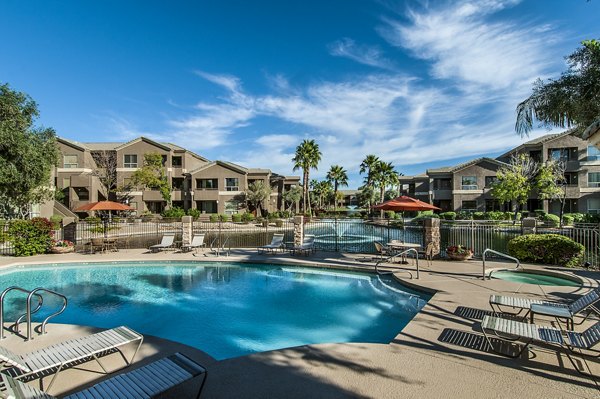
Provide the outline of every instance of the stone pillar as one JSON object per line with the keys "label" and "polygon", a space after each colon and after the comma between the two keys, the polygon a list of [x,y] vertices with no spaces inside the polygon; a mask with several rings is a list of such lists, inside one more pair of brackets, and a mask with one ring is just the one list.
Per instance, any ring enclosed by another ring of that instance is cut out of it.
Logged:
{"label": "stone pillar", "polygon": [[522,220],[522,233],[523,235],[528,234],[535,234],[537,229],[537,219],[535,218],[525,218],[523,219]]}
{"label": "stone pillar", "polygon": [[77,223],[75,222],[75,218],[71,217],[64,217],[62,220],[62,239],[70,241],[74,243],[76,242]]}
{"label": "stone pillar", "polygon": [[293,221],[294,223],[294,246],[299,246],[302,244],[304,235],[304,216],[295,216]]}
{"label": "stone pillar", "polygon": [[186,246],[191,244],[193,232],[193,220],[192,216],[183,216],[182,219],[182,246]]}
{"label": "stone pillar", "polygon": [[429,218],[424,220],[424,235],[423,240],[426,247],[429,242],[433,242],[433,256],[438,256],[441,250],[440,220],[441,219],[434,218]]}

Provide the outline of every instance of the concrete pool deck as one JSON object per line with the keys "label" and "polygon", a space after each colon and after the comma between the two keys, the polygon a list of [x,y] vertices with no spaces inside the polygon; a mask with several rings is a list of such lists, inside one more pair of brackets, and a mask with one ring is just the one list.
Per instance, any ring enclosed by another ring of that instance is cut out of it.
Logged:
{"label": "concrete pool deck", "polygon": [[[496,355],[488,350],[479,328],[479,320],[490,310],[488,300],[490,294],[514,294],[556,300],[572,299],[597,285],[600,273],[579,270],[574,272],[585,280],[583,287],[563,287],[522,284],[500,280],[482,281],[480,260],[461,262],[434,261],[431,267],[421,260],[420,280],[412,279],[404,272],[396,274],[402,283],[437,292],[419,314],[388,344],[351,343],[347,344],[320,344],[285,349],[218,361],[197,350],[154,337],[147,337],[134,367],[176,351],[182,351],[204,364],[209,372],[202,398],[307,398],[311,397],[328,398],[358,397],[363,398],[467,398],[472,397],[519,398],[588,398],[600,396],[595,380],[578,374],[566,357],[546,348],[534,347],[525,358],[515,360]],[[80,254],[48,255],[26,258],[0,257],[0,267],[15,263],[43,263],[148,260],[244,261],[349,268],[372,271],[375,263],[368,261],[371,255],[343,254],[318,252],[308,257],[292,257],[288,254],[258,255],[255,250],[234,250],[228,258],[167,252],[152,255],[143,250],[127,250],[116,253],[89,255]],[[61,325],[50,325],[48,334],[28,343],[13,335],[0,344],[20,353],[29,351],[33,348],[86,333],[93,329]],[[100,374],[69,370],[59,377],[52,393],[63,394],[105,376]],[[594,375],[600,375],[600,368],[596,361],[588,361],[581,366],[588,366]],[[491,262],[489,267],[515,267],[511,264]],[[110,365],[118,368],[119,359],[115,358]],[[414,265],[405,265],[406,269],[414,272]],[[90,362],[91,370],[98,367]]]}

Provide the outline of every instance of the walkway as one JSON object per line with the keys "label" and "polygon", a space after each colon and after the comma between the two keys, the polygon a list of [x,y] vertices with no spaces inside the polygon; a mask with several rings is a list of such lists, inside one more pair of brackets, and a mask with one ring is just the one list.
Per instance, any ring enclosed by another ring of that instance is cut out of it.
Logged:
{"label": "walkway", "polygon": [[[481,281],[481,261],[455,262],[437,261],[428,269],[422,261],[420,280],[410,280],[405,272],[397,275],[404,283],[438,291],[425,307],[390,344],[319,344],[262,353],[216,362],[200,352],[188,349],[208,364],[209,375],[203,398],[231,398],[235,397],[338,398],[352,397],[367,398],[464,398],[473,397],[590,398],[600,396],[594,381],[579,375],[565,357],[547,349],[535,347],[529,354],[530,359],[508,359],[489,352],[478,328],[478,321],[489,311],[488,298],[491,293],[507,293],[555,299],[571,298],[596,285],[600,274],[582,271],[576,272],[587,279],[584,288],[539,286],[513,283],[500,280]],[[49,255],[24,259],[0,258],[0,266],[19,261],[35,262],[147,260],[255,261],[259,262],[322,265],[372,270],[373,263],[365,262],[371,257],[349,254],[319,253],[308,258],[285,255],[257,255],[255,251],[235,250],[230,257],[217,258],[175,253],[148,254],[140,250],[128,250],[104,255]],[[150,338],[140,360],[173,350],[162,341]],[[80,379],[62,379],[61,390],[68,390],[79,384]],[[25,351],[28,347],[21,341],[14,340],[14,351]],[[588,362],[593,372],[600,376],[600,368],[596,363]],[[62,339],[62,334],[55,334],[51,331],[44,339]],[[514,267],[509,264],[494,264],[498,267]],[[71,332],[61,329],[66,336]]]}

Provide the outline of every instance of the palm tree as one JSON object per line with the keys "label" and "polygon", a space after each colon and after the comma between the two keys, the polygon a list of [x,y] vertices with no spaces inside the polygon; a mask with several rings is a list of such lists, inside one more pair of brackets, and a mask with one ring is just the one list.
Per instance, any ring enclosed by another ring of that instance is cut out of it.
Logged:
{"label": "palm tree", "polygon": [[[380,160],[373,168],[373,181],[378,187],[380,191],[380,203],[384,202],[385,196],[385,191],[388,186],[397,184],[398,180],[398,175],[394,168],[393,164],[390,162],[387,163]],[[383,211],[381,211],[381,215],[383,216]]]}
{"label": "palm tree", "polygon": [[271,193],[271,188],[261,180],[257,180],[251,183],[250,183],[246,192],[246,199],[257,211],[257,216],[260,217],[262,216],[262,205],[264,201],[268,199]]}
{"label": "palm tree", "polygon": [[308,200],[309,178],[309,173],[312,168],[316,169],[321,159],[321,153],[318,144],[313,140],[304,140],[301,144],[297,146],[294,158],[292,160],[294,163],[294,171],[302,168],[303,174],[303,212],[310,212]]}
{"label": "palm tree", "polygon": [[[374,155],[370,154],[371,155],[367,155],[360,165],[359,173],[361,174],[366,173],[364,188],[365,187],[369,189],[372,189],[373,180],[373,176],[374,170],[376,166],[380,161],[378,157]],[[367,203],[367,207],[370,208],[371,203],[369,200]]]}
{"label": "palm tree", "polygon": [[327,180],[333,184],[334,190],[334,211],[336,211],[337,200],[338,188],[340,186],[348,186],[348,178],[346,170],[342,166],[336,165],[332,165],[329,171],[326,176]]}
{"label": "palm tree", "polygon": [[553,126],[563,128],[568,128],[574,126],[577,133],[582,133],[586,128],[595,130],[600,122],[600,103],[598,95],[600,91],[600,41],[594,40],[587,40],[582,42],[583,46],[567,57],[568,70],[557,79],[550,79],[545,82],[540,79],[536,81],[531,95],[517,106],[517,118],[515,126],[516,132],[522,136],[527,135],[533,128],[534,120],[538,121],[543,125],[548,127]]}

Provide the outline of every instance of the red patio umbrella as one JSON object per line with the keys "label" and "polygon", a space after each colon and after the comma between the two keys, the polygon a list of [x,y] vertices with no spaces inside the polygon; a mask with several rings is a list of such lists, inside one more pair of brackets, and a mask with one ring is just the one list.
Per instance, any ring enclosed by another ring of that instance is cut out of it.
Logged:
{"label": "red patio umbrella", "polygon": [[101,201],[85,204],[75,209],[75,211],[130,211],[134,209],[127,205],[111,201]]}
{"label": "red patio umbrella", "polygon": [[371,207],[375,209],[387,211],[417,211],[438,210],[442,210],[435,206],[430,204],[411,197],[405,196],[402,196],[395,198]]}

